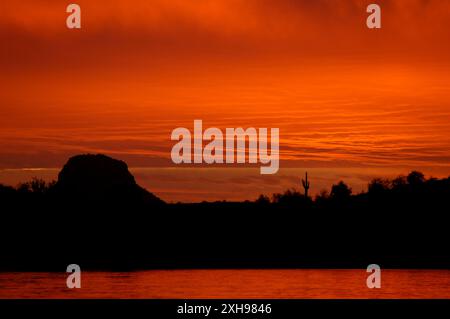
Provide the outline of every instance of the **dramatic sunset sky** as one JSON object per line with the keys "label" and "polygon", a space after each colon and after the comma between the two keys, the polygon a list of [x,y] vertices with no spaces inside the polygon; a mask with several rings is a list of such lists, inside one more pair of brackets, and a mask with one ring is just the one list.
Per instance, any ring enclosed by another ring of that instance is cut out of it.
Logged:
{"label": "dramatic sunset sky", "polygon": [[[33,176],[52,179],[70,156],[82,153],[103,153],[127,162],[139,183],[167,201],[190,201],[224,199],[253,199],[260,193],[270,194],[291,187],[300,188],[299,180],[306,170],[310,172],[313,194],[341,179],[347,180],[357,192],[374,176],[391,176],[417,169],[435,177],[450,176],[450,0],[314,0],[120,0],[76,1],[82,8],[82,30],[66,29],[66,7],[71,1],[51,0],[2,0],[0,6],[0,183],[13,184]],[[258,166],[244,168],[211,166],[181,167],[172,164],[170,157],[172,129],[180,126],[192,129],[194,119],[202,119],[205,127],[280,127],[281,170],[276,176],[260,176]],[[382,7],[382,30],[369,30],[366,26],[366,5],[377,2]]]}

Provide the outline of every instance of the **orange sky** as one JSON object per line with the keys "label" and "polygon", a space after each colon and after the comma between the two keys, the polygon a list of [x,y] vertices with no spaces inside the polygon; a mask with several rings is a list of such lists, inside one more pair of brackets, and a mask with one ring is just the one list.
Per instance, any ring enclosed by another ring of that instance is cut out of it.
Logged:
{"label": "orange sky", "polygon": [[[0,5],[0,183],[13,180],[3,169],[42,168],[60,168],[71,154],[101,152],[124,160],[133,168],[151,167],[170,168],[171,130],[180,126],[191,128],[194,119],[202,119],[205,127],[280,127],[282,169],[326,169],[328,173],[345,170],[345,176],[352,176],[347,170],[370,169],[370,176],[380,172],[396,170],[400,173],[415,168],[439,176],[450,175],[450,1],[432,0],[349,1],[230,0],[74,1],[82,7],[82,30],[68,30],[65,25],[67,1],[20,1],[5,0]],[[177,197],[184,187],[192,188],[192,173],[181,182],[169,185],[160,175],[161,189],[154,182],[142,181],[166,199],[198,200],[206,194]],[[382,6],[382,30],[367,30],[365,6],[374,1]],[[242,185],[256,186],[260,177],[238,171],[231,174],[250,176]],[[219,193],[212,198],[239,198],[229,193]],[[244,189],[240,191],[242,197],[255,195]],[[293,176],[283,187],[293,182]]]}

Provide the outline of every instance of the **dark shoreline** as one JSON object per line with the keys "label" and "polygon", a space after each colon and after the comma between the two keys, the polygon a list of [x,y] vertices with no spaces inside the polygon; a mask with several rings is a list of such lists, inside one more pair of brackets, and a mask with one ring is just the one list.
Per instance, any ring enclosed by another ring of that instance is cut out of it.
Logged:
{"label": "dark shoreline", "polygon": [[450,179],[425,178],[419,171],[393,180],[379,179],[370,182],[367,192],[356,194],[343,182],[332,185],[330,193],[323,193],[314,199],[298,191],[289,190],[282,194],[274,194],[272,199],[262,196],[254,201],[187,204],[167,204],[136,184],[125,163],[102,155],[82,155],[70,159],[59,175],[58,182],[50,184],[37,180],[13,188],[0,185],[0,271],[7,269],[24,271],[34,269],[64,271],[68,264],[77,264],[86,269],[213,269],[245,268],[249,269],[322,268],[365,268],[370,264],[377,264],[384,268],[450,269],[450,227],[448,222],[450,209]]}
{"label": "dark shoreline", "polygon": [[419,216],[386,210],[382,215],[368,209],[366,214],[361,214],[359,209],[332,214],[320,211],[307,215],[294,212],[275,206],[262,207],[255,203],[218,203],[191,205],[168,205],[156,209],[148,214],[137,211],[125,214],[113,210],[101,213],[95,210],[81,213],[76,209],[70,209],[64,215],[52,210],[34,214],[24,213],[12,214],[2,234],[2,252],[0,256],[0,270],[32,271],[37,270],[64,271],[68,264],[76,263],[85,269],[127,270],[148,269],[223,269],[238,268],[253,269],[318,268],[361,269],[370,264],[378,264],[382,268],[405,269],[450,269],[450,256],[448,245],[450,234],[444,217],[435,220]]}

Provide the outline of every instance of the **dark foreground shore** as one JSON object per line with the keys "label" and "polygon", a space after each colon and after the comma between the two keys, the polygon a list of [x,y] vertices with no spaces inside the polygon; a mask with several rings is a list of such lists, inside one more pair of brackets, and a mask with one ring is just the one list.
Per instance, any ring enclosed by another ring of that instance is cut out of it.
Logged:
{"label": "dark foreground shore", "polygon": [[0,270],[19,271],[61,270],[72,264],[77,264],[86,269],[100,269],[113,270],[215,268],[364,268],[371,264],[377,264],[384,268],[403,268],[450,269],[450,234],[448,220],[450,209],[450,179],[427,179],[418,172],[392,180],[376,180],[369,184],[368,192],[353,194],[348,186],[341,182],[331,187],[331,191],[312,198],[296,191],[276,194],[271,199],[261,196],[258,200],[236,203],[225,202],[190,204],[167,204],[136,184],[125,163],[100,155],[83,155],[71,159],[63,168],[56,183],[49,184],[36,180],[16,188],[0,186]]}
{"label": "dark foreground shore", "polygon": [[214,204],[186,205],[168,205],[150,213],[126,211],[79,211],[75,210],[15,213],[8,220],[2,232],[2,242],[0,270],[61,270],[73,262],[86,268],[116,270],[131,269],[236,268],[363,268],[374,263],[386,268],[433,268],[450,269],[450,256],[448,251],[449,233],[444,219],[427,219],[407,213],[390,213],[386,217],[369,210],[360,210],[331,213],[318,212],[308,215],[274,207],[261,207],[254,203],[228,204]]}

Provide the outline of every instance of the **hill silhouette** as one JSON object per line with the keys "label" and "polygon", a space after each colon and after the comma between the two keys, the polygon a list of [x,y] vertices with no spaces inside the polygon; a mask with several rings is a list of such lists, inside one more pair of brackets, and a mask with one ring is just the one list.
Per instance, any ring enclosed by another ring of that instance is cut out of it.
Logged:
{"label": "hill silhouette", "polygon": [[125,163],[103,155],[87,155],[73,156],[63,167],[56,182],[48,183],[38,179],[12,187],[0,185],[1,224],[3,229],[0,233],[0,270],[60,270],[74,262],[85,268],[108,269],[196,268],[363,268],[375,262],[385,268],[450,268],[448,217],[450,210],[450,179],[425,178],[422,173],[415,171],[391,180],[379,178],[369,183],[367,192],[355,193],[341,180],[314,198],[308,196],[309,183],[315,183],[311,177],[304,180],[305,193],[294,189],[268,197],[262,194],[256,201],[183,204],[167,204],[138,185]]}
{"label": "hill silhouette", "polygon": [[100,154],[94,155],[89,154],[85,155],[80,155],[70,158],[58,175],[58,180],[52,190],[65,200],[94,204],[113,205],[129,205],[133,206],[150,205],[154,206],[165,204],[162,200],[157,197],[135,183],[134,177],[129,171],[126,163]]}

